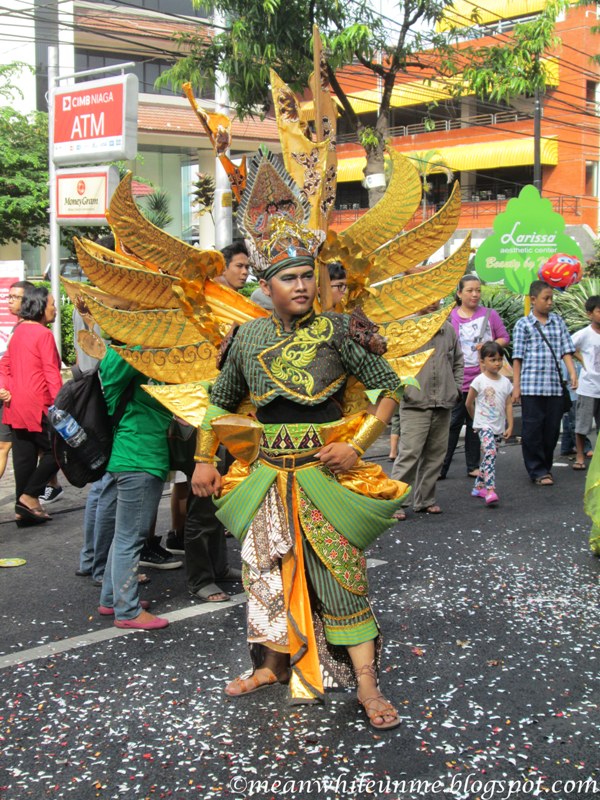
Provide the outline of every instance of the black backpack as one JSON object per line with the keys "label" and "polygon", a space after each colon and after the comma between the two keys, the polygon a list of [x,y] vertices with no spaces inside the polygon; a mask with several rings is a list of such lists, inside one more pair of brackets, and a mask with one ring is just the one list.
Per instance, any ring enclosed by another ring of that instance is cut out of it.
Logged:
{"label": "black backpack", "polygon": [[[56,396],[54,403],[56,407],[70,413],[84,430],[87,436],[86,442],[76,448],[71,447],[56,431],[51,428],[51,439],[53,451],[57,462],[69,483],[79,488],[98,480],[105,474],[111,452],[115,429],[118,425],[133,394],[134,383],[133,379],[121,396],[116,412],[111,416],[108,411],[101,384],[97,367],[91,370],[85,371],[76,366],[72,368],[73,379],[65,383]],[[93,469],[90,465],[100,459],[102,463]]]}

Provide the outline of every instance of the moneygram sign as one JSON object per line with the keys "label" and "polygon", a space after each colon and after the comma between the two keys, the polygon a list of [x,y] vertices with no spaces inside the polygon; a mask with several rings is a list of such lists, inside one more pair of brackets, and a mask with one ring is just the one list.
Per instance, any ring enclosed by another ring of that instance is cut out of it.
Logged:
{"label": "moneygram sign", "polygon": [[118,169],[114,165],[88,168],[56,170],[56,218],[58,223],[64,225],[106,225],[106,211],[119,181]]}
{"label": "moneygram sign", "polygon": [[101,163],[108,160],[131,159],[137,155],[138,78],[134,75],[128,74],[113,78],[87,82],[54,89],[52,106],[53,160],[56,165],[90,164]]}

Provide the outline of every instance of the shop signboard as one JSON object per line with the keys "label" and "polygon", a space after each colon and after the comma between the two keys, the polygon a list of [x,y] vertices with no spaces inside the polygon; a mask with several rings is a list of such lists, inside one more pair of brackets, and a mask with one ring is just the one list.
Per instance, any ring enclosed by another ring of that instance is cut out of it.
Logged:
{"label": "shop signboard", "polygon": [[94,164],[112,160],[135,158],[137,150],[138,79],[133,73],[114,77],[57,87],[53,91],[51,134],[53,138],[52,154],[55,165]]}
{"label": "shop signboard", "polygon": [[505,287],[519,294],[527,294],[530,283],[538,278],[538,270],[553,256],[558,253],[570,255],[584,263],[578,243],[564,232],[565,222],[562,216],[553,210],[551,200],[541,197],[535,186],[527,185],[521,191],[518,197],[510,200],[505,210],[495,218],[493,226],[494,232],[478,248],[475,258],[475,269],[479,278],[488,283],[504,282]]}
{"label": "shop signboard", "polygon": [[103,166],[87,168],[56,170],[56,218],[58,223],[64,225],[107,225],[106,213],[112,196],[119,182],[119,174],[117,168],[113,166]]}

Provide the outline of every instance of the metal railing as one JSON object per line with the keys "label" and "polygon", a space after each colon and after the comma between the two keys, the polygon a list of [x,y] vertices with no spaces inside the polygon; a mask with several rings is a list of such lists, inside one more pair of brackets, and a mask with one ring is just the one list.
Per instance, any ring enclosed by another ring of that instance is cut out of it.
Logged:
{"label": "metal railing", "polygon": [[[510,198],[504,198],[500,195],[492,199],[468,200],[462,200],[461,217],[476,220],[483,218],[486,223],[483,227],[491,227],[493,217],[506,210],[506,206]],[[578,217],[582,215],[582,197],[578,196],[549,197],[554,211],[560,214]],[[353,207],[336,209],[332,213],[331,224],[346,227],[356,221],[370,209]],[[422,205],[416,212],[406,228],[411,228],[434,215],[439,210],[440,204],[427,203],[424,216]]]}
{"label": "metal railing", "polygon": [[[442,120],[438,120],[433,123],[419,123],[402,126],[394,126],[389,129],[389,138],[400,138],[414,135],[448,131],[471,127],[484,126],[488,127],[520,121],[534,119],[531,114],[515,111],[503,111],[493,114],[483,114],[470,117]],[[358,143],[355,132],[337,135],[337,143]]]}

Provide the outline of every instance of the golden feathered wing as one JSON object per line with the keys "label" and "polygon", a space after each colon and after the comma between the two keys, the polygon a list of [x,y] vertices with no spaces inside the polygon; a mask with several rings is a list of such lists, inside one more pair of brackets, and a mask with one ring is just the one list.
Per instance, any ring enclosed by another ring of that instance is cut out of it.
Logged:
{"label": "golden feathered wing", "polygon": [[[79,309],[119,343],[119,355],[149,377],[172,385],[154,394],[175,413],[197,424],[207,397],[197,401],[199,382],[211,381],[217,375],[216,353],[230,325],[267,315],[266,311],[215,280],[225,267],[220,252],[192,247],[152,225],[140,212],[134,200],[128,174],[115,192],[107,216],[118,243],[115,253],[86,240],[76,241],[79,261],[90,282],[89,286],[64,282],[68,293]],[[457,226],[460,213],[460,190],[456,183],[448,201],[432,217],[414,225],[413,220],[421,202],[422,182],[412,162],[389,147],[390,180],[382,199],[349,227],[338,233],[330,229],[319,256],[323,268],[330,261],[341,261],[347,272],[348,290],[342,312],[360,306],[380,328],[388,343],[387,359],[402,379],[411,382],[417,375],[432,351],[413,354],[431,340],[452,309],[450,305],[423,317],[415,314],[449,295],[466,269],[471,247],[468,237],[453,253],[428,268],[422,265],[448,243]],[[242,199],[240,211],[246,229],[262,225],[259,207],[247,198],[288,193],[305,225],[327,227],[335,185],[335,112],[324,81],[312,76],[312,89],[321,95],[315,106],[323,109],[323,140],[317,142],[300,122],[300,105],[291,90],[273,72],[272,81],[277,119],[284,160],[263,152],[262,165]],[[353,383],[344,404],[353,411],[362,404],[360,387]]]}

